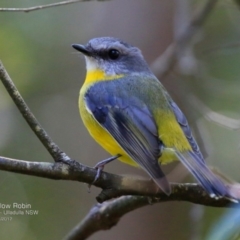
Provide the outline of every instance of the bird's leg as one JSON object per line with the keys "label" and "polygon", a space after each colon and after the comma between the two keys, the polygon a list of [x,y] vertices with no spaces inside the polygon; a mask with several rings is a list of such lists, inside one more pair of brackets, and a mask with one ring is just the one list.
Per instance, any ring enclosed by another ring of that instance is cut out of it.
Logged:
{"label": "bird's leg", "polygon": [[92,184],[89,185],[89,188],[98,180],[100,176],[102,171],[103,171],[105,165],[120,157],[122,155],[118,154],[115,156],[113,156],[109,158],[103,160],[97,163],[94,167],[95,170],[96,168],[97,172],[97,173]]}

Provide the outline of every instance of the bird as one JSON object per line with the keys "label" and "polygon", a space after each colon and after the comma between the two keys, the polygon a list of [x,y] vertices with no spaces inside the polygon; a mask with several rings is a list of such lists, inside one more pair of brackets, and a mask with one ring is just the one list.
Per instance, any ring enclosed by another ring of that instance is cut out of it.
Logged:
{"label": "bird", "polygon": [[86,76],[85,81],[80,90],[79,101],[79,108],[82,121],[92,137],[112,156],[100,162],[95,166],[98,170],[95,180],[100,176],[102,170],[106,164],[116,159],[133,166],[140,166],[151,178],[162,191],[167,195],[171,195],[171,186],[160,166],[176,161],[180,161],[190,172],[211,197],[220,197],[229,196],[228,189],[221,179],[214,175],[207,165],[198,145],[192,134],[188,121],[183,113],[162,84],[150,69],[142,54],[140,49],[114,37],[101,37],[91,39],[86,45],[76,44],[72,44],[72,47],[84,55],[86,63]]}

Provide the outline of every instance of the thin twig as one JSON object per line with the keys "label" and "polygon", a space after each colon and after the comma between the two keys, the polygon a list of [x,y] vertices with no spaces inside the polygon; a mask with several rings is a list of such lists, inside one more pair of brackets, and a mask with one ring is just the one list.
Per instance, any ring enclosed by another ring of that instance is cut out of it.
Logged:
{"label": "thin twig", "polygon": [[[68,1],[64,1],[50,4],[42,5],[26,8],[0,8],[0,11],[3,12],[23,12],[27,13],[33,11],[40,10],[53,7],[61,6],[78,2],[80,2],[95,1],[93,0],[70,0]],[[109,0],[94,0],[96,1],[107,1]]]}
{"label": "thin twig", "polygon": [[151,65],[151,68],[154,72],[161,79],[162,79],[172,70],[175,65],[177,61],[177,56],[179,56],[179,51],[181,51],[182,52],[189,43],[198,30],[201,29],[202,26],[214,8],[218,0],[207,0],[207,1],[203,7],[196,13],[190,22],[182,32],[182,33],[177,40],[170,45],[161,56],[156,59]]}
{"label": "thin twig", "polygon": [[48,135],[46,131],[40,125],[35,117],[32,113],[20,94],[16,87],[8,74],[1,61],[0,62],[0,78],[3,84],[11,97],[24,118],[27,122],[30,127],[42,143],[44,145],[55,161],[63,161],[67,162],[71,160],[70,159],[51,139]]}
{"label": "thin twig", "polygon": [[240,120],[228,117],[222,114],[216,112],[212,110],[207,106],[199,99],[195,96],[194,95],[190,95],[189,98],[191,103],[195,108],[197,107],[200,111],[203,116],[204,117],[208,120],[213,122],[217,124],[230,129],[231,130],[239,130],[240,128]]}

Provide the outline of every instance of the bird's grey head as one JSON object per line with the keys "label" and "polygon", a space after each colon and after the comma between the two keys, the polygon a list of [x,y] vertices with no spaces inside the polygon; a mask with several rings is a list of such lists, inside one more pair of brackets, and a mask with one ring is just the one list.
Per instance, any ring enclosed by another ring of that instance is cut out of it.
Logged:
{"label": "bird's grey head", "polygon": [[118,39],[110,37],[104,37],[100,38],[95,38],[90,40],[86,45],[74,44],[71,46],[85,55],[86,61],[87,71],[101,70],[105,72],[106,75],[120,75],[118,74],[136,75],[145,73],[146,74],[151,74],[151,72],[139,49],[128,44]]}

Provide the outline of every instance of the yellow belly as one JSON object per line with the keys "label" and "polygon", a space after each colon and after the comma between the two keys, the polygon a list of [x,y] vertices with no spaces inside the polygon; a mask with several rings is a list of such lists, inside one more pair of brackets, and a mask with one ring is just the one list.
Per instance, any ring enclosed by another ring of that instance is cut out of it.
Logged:
{"label": "yellow belly", "polygon": [[104,128],[100,125],[88,111],[84,102],[83,94],[84,90],[84,85],[80,92],[79,103],[79,108],[81,117],[85,126],[95,141],[99,144],[108,152],[113,156],[114,156],[118,154],[122,155],[118,159],[123,162],[124,162],[133,166],[138,166],[138,164],[130,158],[127,154],[116,141]]}

